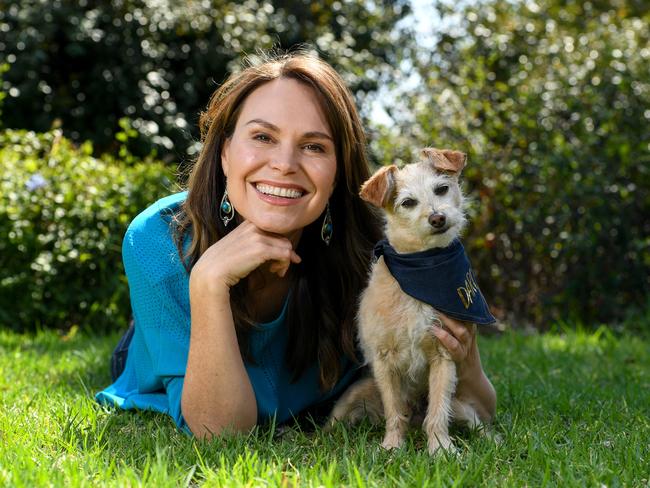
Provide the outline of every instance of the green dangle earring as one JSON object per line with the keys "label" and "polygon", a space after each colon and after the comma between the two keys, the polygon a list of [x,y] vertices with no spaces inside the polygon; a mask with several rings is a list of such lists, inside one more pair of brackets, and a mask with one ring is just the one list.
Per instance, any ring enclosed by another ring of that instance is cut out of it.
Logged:
{"label": "green dangle earring", "polygon": [[322,224],[321,231],[321,238],[325,243],[328,247],[330,244],[333,232],[333,227],[331,215],[330,210],[329,201],[326,206],[326,211],[324,219]]}
{"label": "green dangle earring", "polygon": [[224,189],[224,193],[220,204],[219,211],[219,216],[223,222],[224,226],[228,227],[227,226],[230,221],[234,218],[234,209],[231,203],[228,198],[227,189]]}

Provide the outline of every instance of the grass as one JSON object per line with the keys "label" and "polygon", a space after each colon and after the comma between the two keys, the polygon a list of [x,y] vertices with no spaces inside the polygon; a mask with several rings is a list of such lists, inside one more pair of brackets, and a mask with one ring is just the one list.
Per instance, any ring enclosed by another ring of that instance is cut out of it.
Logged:
{"label": "grass", "polygon": [[615,334],[604,328],[595,331],[562,332],[525,336],[509,333],[499,337],[481,338],[481,349],[485,367],[500,395],[496,429],[504,439],[499,446],[470,432],[454,430],[460,455],[429,458],[421,432],[411,432],[407,447],[393,453],[379,449],[383,429],[366,425],[327,433],[294,426],[288,429],[260,428],[249,434],[202,443],[176,430],[166,416],[145,412],[115,412],[96,405],[91,395],[109,382],[108,357],[119,336],[90,336],[82,333],[61,336],[54,332],[22,335],[0,330],[0,486],[182,486],[202,484],[216,486],[552,486],[650,486],[650,337]]}

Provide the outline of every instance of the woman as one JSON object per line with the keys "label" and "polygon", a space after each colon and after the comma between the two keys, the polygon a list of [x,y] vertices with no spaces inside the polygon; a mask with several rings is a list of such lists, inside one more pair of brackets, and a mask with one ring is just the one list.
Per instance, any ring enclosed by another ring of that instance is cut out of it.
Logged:
{"label": "woman", "polygon": [[[366,279],[372,247],[380,235],[376,217],[356,195],[361,184],[369,175],[362,126],[350,92],[330,65],[311,55],[300,53],[272,58],[233,75],[214,94],[200,120],[203,147],[188,182],[188,191],[164,198],[140,214],[129,227],[124,240],[123,257],[130,288],[135,327],[124,367],[115,383],[97,395],[98,400],[125,408],[151,409],[170,414],[178,426],[200,437],[218,434],[226,429],[245,430],[274,416],[279,423],[308,408],[336,397],[352,380],[358,367],[354,343],[354,316],[357,297]],[[493,416],[495,394],[480,365],[473,329],[453,320],[444,321],[448,329],[438,334],[459,364],[460,388],[475,392],[476,400],[487,417]]]}

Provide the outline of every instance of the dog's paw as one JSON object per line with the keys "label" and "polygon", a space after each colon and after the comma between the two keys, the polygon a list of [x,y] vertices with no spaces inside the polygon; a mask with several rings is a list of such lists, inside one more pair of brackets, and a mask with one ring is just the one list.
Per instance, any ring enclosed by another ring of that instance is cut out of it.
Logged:
{"label": "dog's paw", "polygon": [[481,423],[472,428],[472,432],[483,438],[487,439],[493,442],[498,445],[502,444],[503,440],[502,436],[494,431],[491,425]]}
{"label": "dog's paw", "polygon": [[387,432],[381,445],[383,449],[390,450],[395,449],[401,447],[404,441],[404,437],[396,432]]}
{"label": "dog's paw", "polygon": [[501,445],[503,442],[503,437],[499,434],[488,428],[480,430],[480,435],[490,440],[496,444],[497,445]]}
{"label": "dog's paw", "polygon": [[458,451],[451,440],[449,436],[437,436],[428,439],[428,451],[431,456],[438,454],[443,450],[450,454],[456,455]]}
{"label": "dog's paw", "polygon": [[335,426],[339,421],[336,417],[330,416],[327,420],[323,426],[322,425],[322,430],[325,432],[332,432]]}

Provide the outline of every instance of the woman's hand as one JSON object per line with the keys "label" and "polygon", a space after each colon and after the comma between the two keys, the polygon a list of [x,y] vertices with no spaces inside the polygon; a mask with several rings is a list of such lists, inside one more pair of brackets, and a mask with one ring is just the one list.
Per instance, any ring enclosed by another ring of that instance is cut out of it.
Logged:
{"label": "woman's hand", "polygon": [[442,323],[443,327],[433,327],[433,333],[449,352],[452,358],[457,365],[461,366],[467,361],[472,349],[476,347],[476,324],[464,323],[448,317],[440,313],[438,313],[440,319]]}
{"label": "woman's hand", "polygon": [[191,280],[200,282],[210,287],[223,287],[230,288],[263,264],[269,262],[269,270],[281,277],[285,275],[291,263],[300,263],[301,259],[295,252],[289,238],[262,231],[249,221],[244,221],[231,232],[220,239],[206,250],[194,266],[191,273]]}
{"label": "woman's hand", "polygon": [[456,389],[456,396],[472,402],[477,410],[478,415],[484,421],[491,421],[495,415],[496,407],[496,393],[491,383],[483,371],[476,339],[477,333],[476,324],[464,323],[437,313],[444,327],[433,327],[432,332],[440,342],[449,352],[457,367],[458,382]]}

